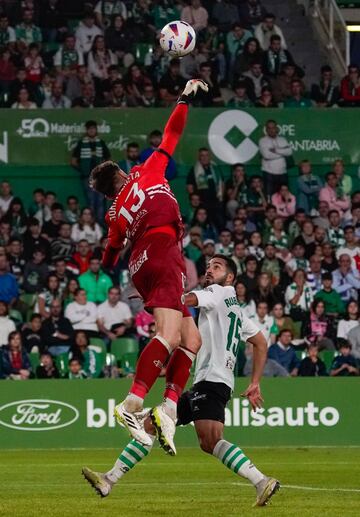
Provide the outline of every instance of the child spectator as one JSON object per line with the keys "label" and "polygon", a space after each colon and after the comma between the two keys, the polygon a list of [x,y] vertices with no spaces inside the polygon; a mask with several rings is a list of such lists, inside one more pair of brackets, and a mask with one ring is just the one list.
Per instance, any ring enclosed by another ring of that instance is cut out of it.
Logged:
{"label": "child spectator", "polygon": [[319,349],[315,343],[308,346],[308,356],[303,359],[300,363],[298,372],[298,376],[307,377],[327,376],[325,363],[318,357]]}
{"label": "child spectator", "polygon": [[40,363],[36,369],[36,378],[41,379],[58,379],[60,376],[59,372],[56,366],[50,353],[44,352],[40,358]]}
{"label": "child spectator", "polygon": [[336,356],[333,361],[331,367],[330,372],[330,376],[359,376],[359,367],[357,366],[357,362],[355,358],[351,353],[351,345],[347,341],[343,341],[340,346],[340,355]]}

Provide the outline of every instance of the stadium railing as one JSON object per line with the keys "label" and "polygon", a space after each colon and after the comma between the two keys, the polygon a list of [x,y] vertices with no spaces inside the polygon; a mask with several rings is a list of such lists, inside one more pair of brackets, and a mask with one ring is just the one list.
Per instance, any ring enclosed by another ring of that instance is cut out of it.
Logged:
{"label": "stadium railing", "polygon": [[350,60],[350,36],[345,21],[336,1],[337,0],[314,0],[313,13],[313,17],[319,19],[328,37],[327,49],[334,50],[345,71]]}

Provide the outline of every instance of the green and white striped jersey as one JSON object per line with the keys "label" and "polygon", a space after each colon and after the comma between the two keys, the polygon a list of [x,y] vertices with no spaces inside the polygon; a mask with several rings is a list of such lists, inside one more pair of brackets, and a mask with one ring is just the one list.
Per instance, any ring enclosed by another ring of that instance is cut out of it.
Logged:
{"label": "green and white striped jersey", "polygon": [[235,366],[238,349],[241,341],[246,341],[259,332],[258,327],[244,315],[238,303],[234,287],[214,284],[202,290],[194,292],[198,300],[198,305],[200,309],[199,328],[202,340],[202,346],[197,356],[194,383],[202,381],[219,382],[224,383],[233,390],[234,386],[234,376],[233,371]]}

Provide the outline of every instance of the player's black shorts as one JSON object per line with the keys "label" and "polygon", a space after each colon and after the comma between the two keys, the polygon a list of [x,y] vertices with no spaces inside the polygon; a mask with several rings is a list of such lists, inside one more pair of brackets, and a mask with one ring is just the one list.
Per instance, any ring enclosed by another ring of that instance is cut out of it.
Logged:
{"label": "player's black shorts", "polygon": [[225,419],[225,408],[231,397],[231,389],[225,384],[206,381],[201,381],[193,386],[190,390],[183,393],[179,400],[177,408],[178,418],[177,425],[186,425],[193,421],[202,420],[212,420],[224,423]]}

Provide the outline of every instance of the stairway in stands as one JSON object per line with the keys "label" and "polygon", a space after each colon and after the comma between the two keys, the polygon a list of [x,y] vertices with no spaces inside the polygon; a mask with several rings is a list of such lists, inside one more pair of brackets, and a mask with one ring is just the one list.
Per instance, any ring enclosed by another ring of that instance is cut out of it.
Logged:
{"label": "stairway in stands", "polygon": [[283,32],[286,40],[288,49],[291,53],[295,61],[305,72],[305,83],[309,88],[313,82],[318,82],[320,71],[320,67],[324,64],[329,64],[329,58],[326,51],[314,33],[311,22],[310,15],[305,14],[303,6],[298,4],[295,0],[262,0],[262,3],[268,12],[273,13],[276,17],[276,24],[279,25]]}

